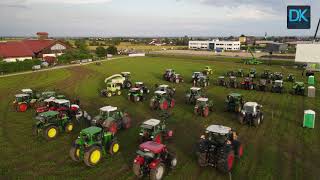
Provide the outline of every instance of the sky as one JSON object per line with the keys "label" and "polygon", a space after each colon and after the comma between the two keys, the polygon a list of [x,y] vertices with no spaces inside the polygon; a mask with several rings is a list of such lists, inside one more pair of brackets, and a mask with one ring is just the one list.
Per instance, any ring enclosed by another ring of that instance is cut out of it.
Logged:
{"label": "sky", "polygon": [[[49,33],[51,37],[74,36],[102,36],[106,37],[117,36],[133,36],[137,37],[144,36],[152,37],[171,36],[232,36],[247,35],[262,36],[266,33],[270,36],[313,36],[314,34],[317,22],[320,16],[320,0],[0,0],[0,36],[32,36],[39,31],[45,31]],[[287,15],[287,5],[311,5],[311,16],[312,22],[310,30],[288,30],[286,25]]]}

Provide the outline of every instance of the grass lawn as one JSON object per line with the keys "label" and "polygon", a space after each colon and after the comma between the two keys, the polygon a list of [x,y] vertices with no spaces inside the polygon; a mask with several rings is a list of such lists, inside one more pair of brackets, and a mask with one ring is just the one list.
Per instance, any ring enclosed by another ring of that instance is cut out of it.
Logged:
{"label": "grass lawn", "polygon": [[[133,160],[138,146],[138,127],[141,122],[153,117],[157,118],[157,113],[150,110],[147,102],[135,104],[127,101],[126,93],[119,97],[105,98],[100,97],[98,93],[103,86],[105,77],[123,71],[131,71],[133,81],[144,81],[152,91],[155,83],[168,83],[162,80],[162,74],[166,68],[173,68],[185,77],[185,83],[177,85],[170,84],[176,87],[177,91],[175,98],[177,103],[168,122],[169,129],[174,130],[174,138],[168,142],[169,148],[174,150],[178,157],[178,167],[165,176],[165,179],[229,179],[229,175],[222,174],[213,168],[199,168],[193,148],[206,126],[213,124],[222,124],[236,129],[244,146],[244,157],[236,163],[231,175],[233,179],[306,179],[319,179],[320,173],[320,134],[318,123],[314,130],[302,128],[303,111],[307,109],[314,109],[320,115],[320,103],[319,98],[314,99],[288,94],[276,94],[225,88],[213,85],[205,89],[206,94],[213,100],[215,105],[214,110],[206,119],[193,115],[193,106],[184,104],[184,95],[186,90],[191,87],[191,75],[193,71],[200,71],[207,65],[212,65],[214,73],[211,79],[211,85],[217,77],[227,71],[242,68],[247,72],[252,66],[246,66],[235,61],[224,60],[212,60],[193,57],[192,59],[175,57],[140,57],[138,58],[126,58],[107,62],[103,62],[100,67],[94,64],[90,65],[4,78],[0,78],[0,178],[20,179],[44,178],[60,179],[64,178],[71,179],[135,179],[131,169]],[[119,107],[129,112],[133,120],[133,127],[128,130],[122,131],[117,134],[121,148],[120,153],[112,157],[108,156],[96,168],[88,168],[82,163],[74,163],[69,156],[69,150],[73,140],[77,137],[80,130],[86,127],[86,123],[81,123],[71,135],[62,133],[56,140],[48,142],[41,138],[33,137],[31,129],[34,122],[34,112],[18,113],[13,111],[11,104],[14,96],[21,88],[29,88],[41,90],[50,89],[55,89],[71,97],[79,97],[85,109],[92,115],[98,114],[98,108],[108,104]],[[265,120],[263,124],[258,128],[251,127],[239,124],[235,114],[225,112],[224,99],[229,92],[239,92],[243,94],[246,101],[256,101],[263,105]],[[300,76],[302,72],[287,66],[270,66],[260,65],[255,67],[259,73],[265,68],[283,72],[286,76],[289,72],[295,74],[298,80],[306,82],[306,78]],[[286,83],[286,90],[290,89],[291,83]],[[317,94],[320,94],[319,87],[317,84]],[[316,79],[320,78],[318,74]]]}

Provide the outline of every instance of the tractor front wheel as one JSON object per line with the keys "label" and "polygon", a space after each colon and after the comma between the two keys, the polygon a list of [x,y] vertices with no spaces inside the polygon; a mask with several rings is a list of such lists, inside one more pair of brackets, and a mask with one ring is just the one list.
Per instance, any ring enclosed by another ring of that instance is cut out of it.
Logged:
{"label": "tractor front wheel", "polygon": [[168,108],[168,102],[169,101],[165,100],[160,104],[160,109],[163,110],[167,110]]}
{"label": "tractor front wheel", "polygon": [[92,167],[98,164],[100,161],[102,157],[102,151],[100,147],[96,146],[93,146],[91,147],[85,152],[84,157],[84,161],[87,166]]}
{"label": "tractor front wheel", "polygon": [[70,150],[69,153],[70,156],[73,161],[78,162],[80,161],[80,149],[77,145],[73,145]]}
{"label": "tractor front wheel", "polygon": [[141,171],[141,165],[136,163],[133,163],[133,172],[138,178],[142,178],[143,177],[143,173]]}
{"label": "tractor front wheel", "polygon": [[49,126],[45,129],[44,134],[44,135],[47,140],[51,140],[57,137],[57,136],[59,132],[59,131],[58,127],[57,127],[53,125],[51,126]]}
{"label": "tractor front wheel", "polygon": [[120,148],[120,146],[118,142],[116,141],[112,141],[109,147],[109,148],[108,152],[112,155],[114,155],[118,153]]}
{"label": "tractor front wheel", "polygon": [[117,91],[117,95],[120,96],[121,95],[121,91]]}
{"label": "tractor front wheel", "polygon": [[258,116],[254,118],[253,121],[254,126],[257,127],[260,125],[261,121],[261,118],[262,117]]}
{"label": "tractor front wheel", "polygon": [[207,162],[207,158],[206,153],[199,153],[198,156],[198,163],[200,167],[206,167],[208,165]]}
{"label": "tractor front wheel", "polygon": [[66,124],[65,128],[65,132],[69,133],[73,131],[74,128],[74,124],[71,122],[70,122]]}
{"label": "tractor front wheel", "polygon": [[242,114],[240,114],[239,113],[238,118],[240,124],[244,124],[244,118]]}
{"label": "tractor front wheel", "polygon": [[205,109],[203,111],[203,117],[208,117],[209,113],[209,107],[205,107]]}
{"label": "tractor front wheel", "polygon": [[107,97],[111,97],[112,95],[112,93],[111,92],[107,92],[106,96],[107,94]]}
{"label": "tractor front wheel", "polygon": [[160,180],[162,179],[165,172],[165,165],[163,163],[159,163],[155,168],[150,170],[150,179],[153,180]]}

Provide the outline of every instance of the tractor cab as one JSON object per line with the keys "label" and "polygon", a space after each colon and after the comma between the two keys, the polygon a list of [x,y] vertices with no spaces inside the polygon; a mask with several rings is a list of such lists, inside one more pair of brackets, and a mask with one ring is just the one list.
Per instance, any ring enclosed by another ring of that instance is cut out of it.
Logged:
{"label": "tractor cab", "polygon": [[229,79],[230,82],[236,82],[236,76],[230,76]]}
{"label": "tractor cab", "polygon": [[197,87],[191,87],[190,90],[190,94],[193,96],[200,96],[201,94],[201,88]]}
{"label": "tractor cab", "polygon": [[275,80],[274,82],[274,86],[277,87],[283,87],[283,80]]}
{"label": "tractor cab", "polygon": [[[162,131],[160,130],[165,129],[165,124],[162,124],[161,126],[161,121],[156,119],[150,119],[142,123],[142,125],[140,127],[140,131],[139,135],[142,136],[144,136],[146,133],[150,135],[153,136],[155,132]],[[154,137],[150,137],[152,138]]]}
{"label": "tractor cab", "polygon": [[305,86],[304,82],[294,82],[293,87],[292,85],[293,93],[299,95],[304,95],[305,91]]}
{"label": "tractor cab", "polygon": [[76,141],[76,144],[80,145],[84,145],[89,146],[96,144],[99,142],[101,143],[102,139],[103,132],[102,128],[93,126],[90,127],[85,129],[83,129],[80,133],[80,135]]}
{"label": "tractor cab", "polygon": [[157,90],[156,92],[155,90],[155,95],[157,98],[161,98],[165,96],[167,94],[166,91],[161,91]]}
{"label": "tractor cab", "polygon": [[146,143],[140,144],[139,149],[137,152],[137,154],[142,156],[148,159],[148,158],[153,159],[160,154],[166,151],[166,146],[162,144],[157,143],[152,141],[147,141]]}
{"label": "tractor cab", "polygon": [[275,72],[273,75],[273,80],[283,80],[283,74],[280,72]]}
{"label": "tractor cab", "polygon": [[20,91],[24,94],[29,94],[31,97],[33,95],[33,91],[30,89],[23,89]]}
{"label": "tractor cab", "polygon": [[223,76],[219,76],[218,79],[221,80],[225,80],[225,77]]}
{"label": "tractor cab", "polygon": [[238,102],[243,101],[243,96],[241,94],[237,93],[230,93],[227,97],[226,101],[229,102]]}
{"label": "tractor cab", "polygon": [[144,87],[144,83],[142,82],[135,82],[135,87],[139,88],[140,87]]}
{"label": "tractor cab", "polygon": [[165,74],[170,75],[174,74],[176,72],[172,69],[166,69]]}
{"label": "tractor cab", "polygon": [[175,93],[175,88],[170,87],[169,85],[163,84],[161,85],[159,85],[156,89],[156,91],[164,91],[173,96]]}
{"label": "tractor cab", "polygon": [[16,103],[21,103],[30,101],[30,97],[31,98],[29,94],[16,94],[15,97],[14,105]]}
{"label": "tractor cab", "polygon": [[129,72],[121,72],[121,74],[124,78],[129,79],[131,75],[131,73]]}
{"label": "tractor cab", "polygon": [[271,71],[268,69],[264,69],[263,73],[259,76],[264,79],[269,79],[271,74]]}
{"label": "tractor cab", "polygon": [[237,93],[231,93],[227,96],[226,101],[226,106],[228,111],[240,112],[244,103],[243,96],[241,94]]}
{"label": "tractor cab", "polygon": [[257,111],[260,110],[260,109],[262,106],[255,102],[246,102],[243,107],[242,113],[245,114],[255,114],[253,115],[257,114]]}
{"label": "tractor cab", "polygon": [[141,93],[144,91],[140,88],[134,87],[132,88],[130,88],[129,93],[136,94]]}
{"label": "tractor cab", "polygon": [[238,69],[236,73],[236,76],[239,77],[243,77],[244,76],[244,72],[243,69]]}
{"label": "tractor cab", "polygon": [[57,111],[48,111],[46,112],[40,113],[39,115],[34,118],[39,122],[44,123],[56,122],[55,121],[61,118],[59,118],[60,113]]}
{"label": "tractor cab", "polygon": [[99,116],[103,118],[104,119],[108,119],[109,117],[113,117],[115,120],[117,115],[118,117],[120,112],[117,107],[110,106],[106,106],[101,108],[100,107],[100,112]]}
{"label": "tractor cab", "polygon": [[198,98],[196,104],[196,106],[201,107],[202,107],[206,106],[208,102],[208,98],[205,98],[201,97],[203,98]]}
{"label": "tractor cab", "polygon": [[[233,140],[235,136],[236,138],[236,133],[232,131],[233,130],[229,127],[224,126],[220,125],[211,125],[207,127],[205,133],[204,138],[212,143],[217,146],[223,145],[229,143],[231,143],[227,141]],[[203,139],[203,136],[202,137]]]}
{"label": "tractor cab", "polygon": [[287,81],[292,82],[296,81],[295,80],[295,76],[293,74],[289,74],[287,78]]}
{"label": "tractor cab", "polygon": [[192,77],[192,79],[198,79],[199,76],[203,76],[203,73],[201,72],[193,72]]}

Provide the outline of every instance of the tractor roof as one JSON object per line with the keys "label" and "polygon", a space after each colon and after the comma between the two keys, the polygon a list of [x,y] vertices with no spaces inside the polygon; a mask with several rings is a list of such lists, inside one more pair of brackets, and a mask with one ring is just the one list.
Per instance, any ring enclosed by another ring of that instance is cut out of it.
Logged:
{"label": "tractor roof", "polygon": [[200,74],[202,72],[193,72],[193,74]]}
{"label": "tractor roof", "polygon": [[140,144],[139,148],[144,151],[150,151],[156,154],[161,153],[166,146],[162,144],[157,143],[153,141],[147,141],[147,142]]}
{"label": "tractor roof", "polygon": [[205,66],[206,68],[210,68],[210,66]]}
{"label": "tractor roof", "polygon": [[283,83],[283,80],[275,80],[276,83]]}
{"label": "tractor roof", "polygon": [[242,95],[238,93],[230,93],[229,96],[236,97],[240,97]]}
{"label": "tractor roof", "polygon": [[230,79],[236,79],[236,77],[234,76],[230,76]]}
{"label": "tractor roof", "polygon": [[102,128],[94,126],[92,126],[88,128],[82,130],[81,133],[93,135],[102,131]]}
{"label": "tractor roof", "polygon": [[158,86],[160,87],[158,88],[168,88],[169,86],[170,85],[163,84]]}
{"label": "tractor roof", "polygon": [[41,93],[43,94],[55,94],[55,91],[45,91],[43,92]]}
{"label": "tractor roof", "polygon": [[205,98],[201,97],[203,98],[198,98],[197,101],[199,101],[203,102],[208,101],[208,98]]}
{"label": "tractor roof", "polygon": [[31,96],[29,94],[16,94],[15,97],[24,97]]}
{"label": "tractor roof", "polygon": [[41,113],[40,112],[39,116],[46,117],[50,117],[58,115],[60,113],[57,111],[49,111]]}
{"label": "tractor roof", "polygon": [[139,88],[134,87],[129,90],[133,91],[137,91],[141,89]]}
{"label": "tractor roof", "polygon": [[224,126],[220,125],[209,125],[211,126],[207,127],[206,131],[220,134],[228,134],[231,130],[231,128],[229,127]]}
{"label": "tractor roof", "polygon": [[201,88],[197,87],[191,87],[190,90],[197,91],[201,90]]}
{"label": "tractor roof", "polygon": [[159,124],[160,124],[161,121],[157,119],[150,119],[148,120],[144,122],[143,121],[143,125],[156,126]]}
{"label": "tractor roof", "polygon": [[167,93],[165,91],[161,91],[157,90],[159,91],[155,91],[155,95],[156,94],[162,95]]}
{"label": "tractor roof", "polygon": [[247,102],[243,105],[246,106],[254,107],[260,105],[256,102]]}
{"label": "tractor roof", "polygon": [[54,102],[58,104],[61,104],[70,103],[70,101],[65,99],[55,99]]}
{"label": "tractor roof", "polygon": [[166,71],[172,71],[174,69],[166,69]]}
{"label": "tractor roof", "polygon": [[129,72],[121,72],[121,74],[132,74]]}
{"label": "tractor roof", "polygon": [[44,102],[52,102],[56,100],[56,98],[55,97],[51,97],[49,98],[44,100]]}
{"label": "tractor roof", "polygon": [[217,78],[224,78],[224,76],[220,76]]}
{"label": "tractor roof", "polygon": [[105,112],[116,111],[117,109],[117,107],[109,106],[103,106],[105,107],[101,107],[100,110],[101,111]]}
{"label": "tractor roof", "polygon": [[34,92],[30,89],[22,89],[21,92],[26,93],[31,93]]}
{"label": "tractor roof", "polygon": [[135,84],[138,84],[141,85],[145,83],[141,82],[135,82]]}
{"label": "tractor roof", "polygon": [[302,86],[304,86],[304,82],[295,82],[295,84]]}

